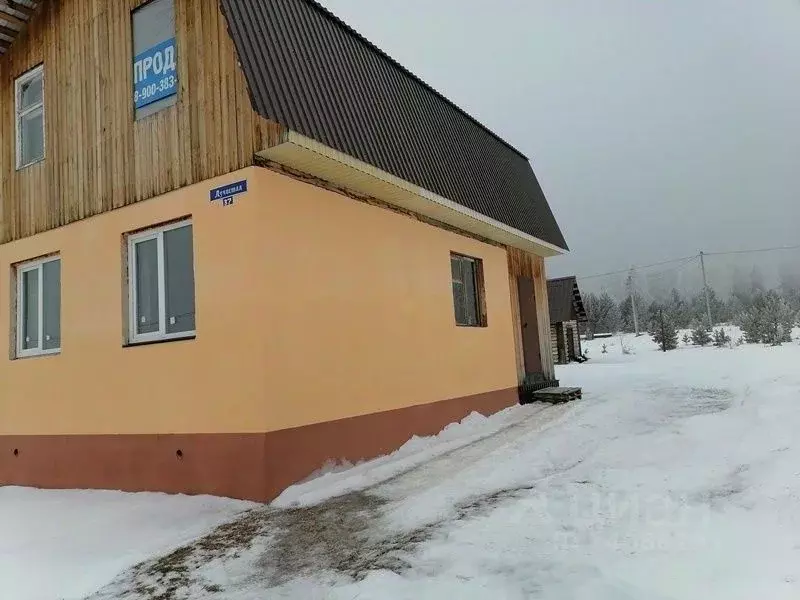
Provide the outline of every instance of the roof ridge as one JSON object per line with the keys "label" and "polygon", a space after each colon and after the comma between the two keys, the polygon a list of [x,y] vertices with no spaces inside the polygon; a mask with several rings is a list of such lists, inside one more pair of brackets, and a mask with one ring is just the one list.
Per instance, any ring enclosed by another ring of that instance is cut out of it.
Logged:
{"label": "roof ridge", "polygon": [[443,100],[460,113],[504,145],[529,162],[529,157],[458,105],[399,62],[330,10],[315,0],[302,0],[318,11],[364,43],[396,67]]}

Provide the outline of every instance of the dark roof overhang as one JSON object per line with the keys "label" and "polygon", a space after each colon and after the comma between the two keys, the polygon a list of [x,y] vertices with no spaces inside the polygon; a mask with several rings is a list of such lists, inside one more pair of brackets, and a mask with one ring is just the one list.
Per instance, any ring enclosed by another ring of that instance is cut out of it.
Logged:
{"label": "dark roof overhang", "polygon": [[572,276],[558,278],[548,280],[548,297],[550,312],[550,319],[551,323],[571,321],[586,322],[587,316],[578,285],[576,277]]}
{"label": "dark roof overhang", "polygon": [[[527,158],[312,0],[220,0],[250,91],[253,107],[260,116],[283,125],[296,139],[313,140],[323,147],[347,156],[417,187],[420,191],[455,204],[551,247],[549,254],[563,253],[568,247]],[[267,149],[275,161],[276,150]]]}
{"label": "dark roof overhang", "polygon": [[30,20],[34,15],[41,4],[41,0],[0,0],[0,54],[5,54],[9,49],[17,38],[25,31]]}

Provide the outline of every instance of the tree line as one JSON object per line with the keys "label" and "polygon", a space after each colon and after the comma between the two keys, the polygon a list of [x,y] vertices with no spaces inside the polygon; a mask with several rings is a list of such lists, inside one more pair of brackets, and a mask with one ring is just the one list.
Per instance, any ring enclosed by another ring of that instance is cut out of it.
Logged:
{"label": "tree line", "polygon": [[[660,301],[646,302],[631,284],[630,276],[628,282],[628,295],[619,302],[606,292],[600,294],[590,293],[583,298],[587,316],[586,333],[591,337],[598,333],[634,332],[634,321],[632,299],[635,298],[640,330],[657,334],[659,346],[665,340],[677,339],[677,329],[690,329],[699,346],[709,342],[699,331],[706,331],[711,338],[711,330],[707,315],[705,294],[701,291],[686,297],[676,288]],[[755,269],[748,282],[737,282],[727,299],[720,299],[713,289],[709,289],[709,302],[714,323],[728,323],[738,325],[744,334],[743,342],[777,344],[790,341],[792,328],[797,325],[800,312],[800,278],[783,278],[776,289],[767,289]]]}

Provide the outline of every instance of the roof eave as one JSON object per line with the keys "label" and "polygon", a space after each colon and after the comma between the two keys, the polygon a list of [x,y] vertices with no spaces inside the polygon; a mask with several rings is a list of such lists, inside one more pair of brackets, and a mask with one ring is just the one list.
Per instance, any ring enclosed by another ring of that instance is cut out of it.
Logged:
{"label": "roof eave", "polygon": [[0,55],[6,54],[17,39],[23,35],[30,21],[33,17],[41,4],[41,0],[0,0]]}
{"label": "roof eave", "polygon": [[317,178],[357,194],[375,198],[386,203],[501,244],[521,249],[543,257],[549,257],[567,253],[564,249],[507,225],[435,193],[296,132],[287,129],[281,142],[258,153],[262,158]]}

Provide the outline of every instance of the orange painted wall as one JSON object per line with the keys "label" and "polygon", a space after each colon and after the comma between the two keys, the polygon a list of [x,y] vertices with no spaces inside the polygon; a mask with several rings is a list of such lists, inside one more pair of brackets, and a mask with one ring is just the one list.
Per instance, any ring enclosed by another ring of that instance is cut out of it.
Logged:
{"label": "orange painted wall", "polygon": [[[5,352],[0,359],[0,434],[196,433],[269,431],[517,386],[506,251],[263,169],[253,167],[0,247],[0,333],[0,339],[9,341],[11,264],[58,250],[62,260],[62,354],[12,361]],[[123,348],[122,238],[126,232],[186,215],[192,215],[194,234],[197,339],[138,347]],[[449,251],[480,257],[484,262],[489,327],[456,328],[452,304]],[[209,188],[247,177],[250,191],[229,208],[208,201]]]}

